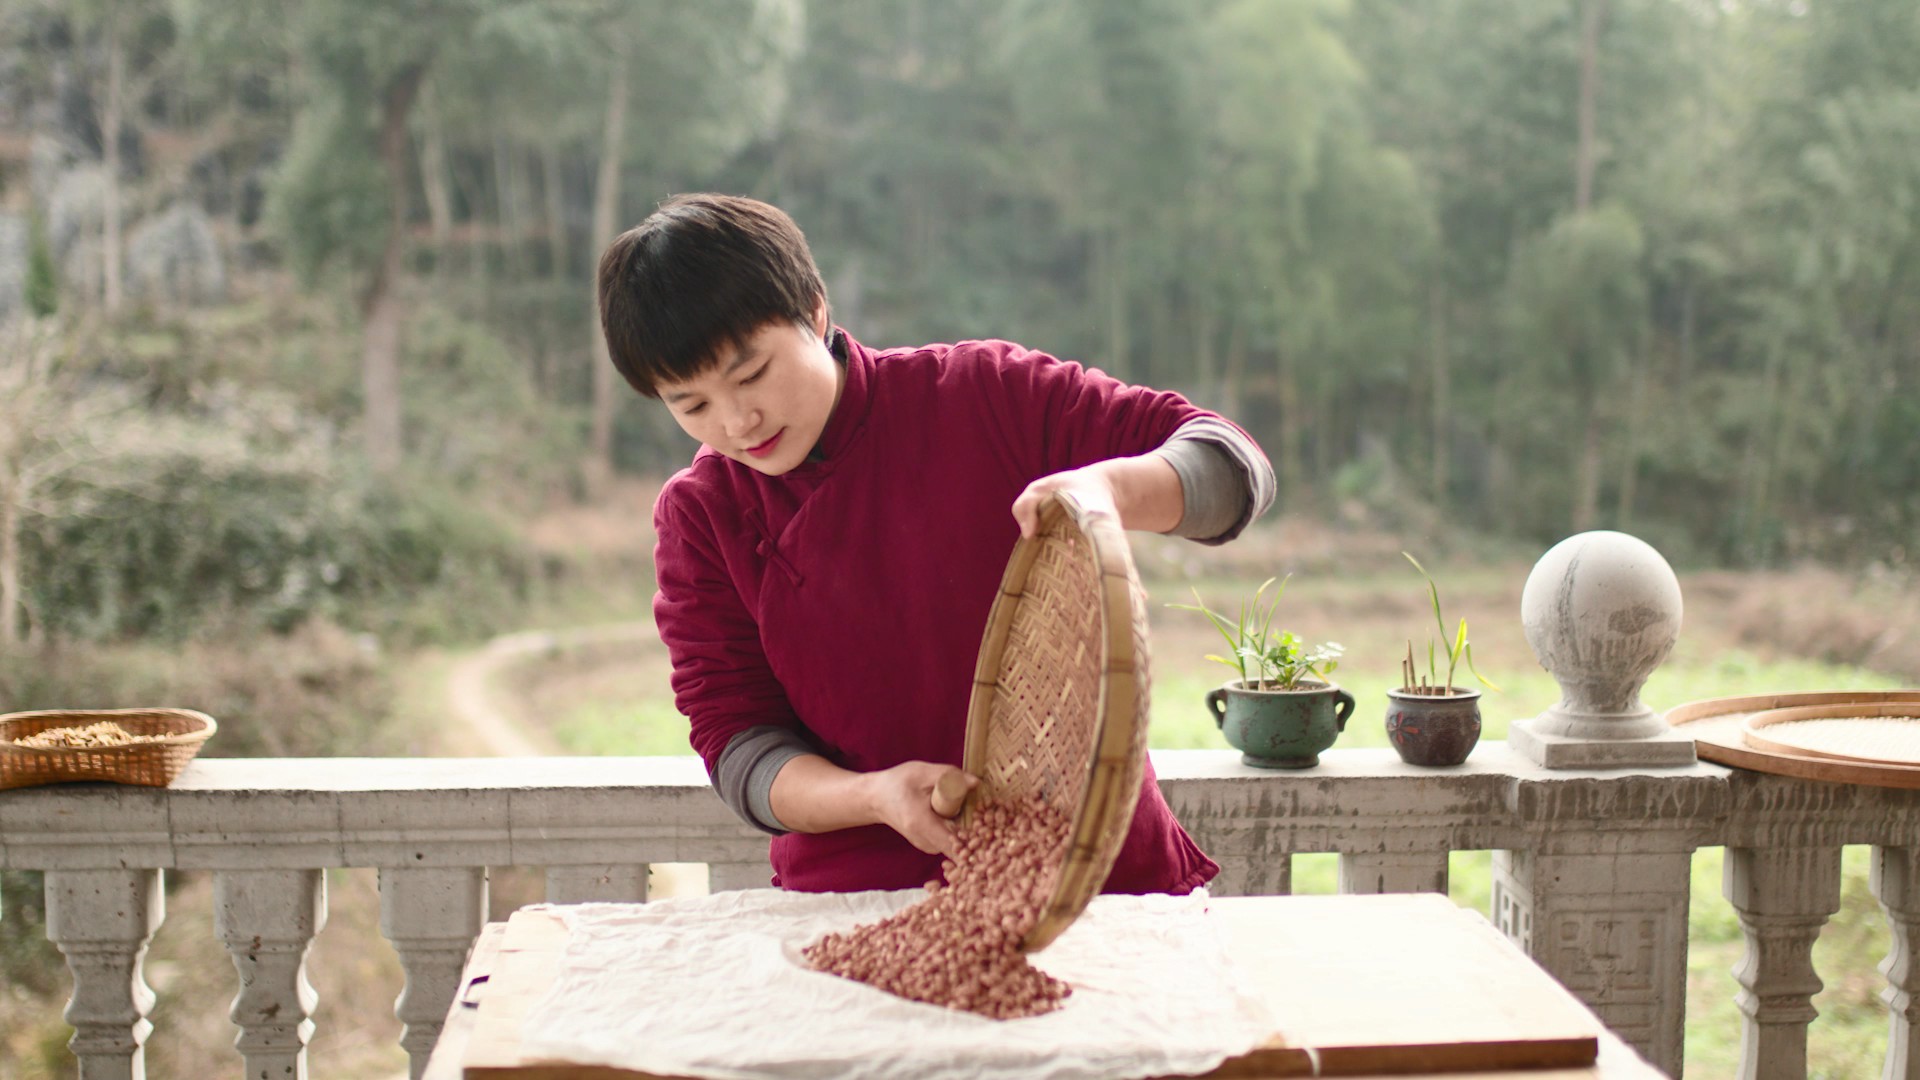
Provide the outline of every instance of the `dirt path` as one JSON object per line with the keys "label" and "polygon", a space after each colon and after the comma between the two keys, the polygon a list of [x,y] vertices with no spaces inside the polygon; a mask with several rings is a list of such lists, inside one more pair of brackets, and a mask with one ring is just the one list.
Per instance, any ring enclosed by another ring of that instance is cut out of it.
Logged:
{"label": "dirt path", "polygon": [[530,630],[498,636],[481,649],[457,662],[447,679],[446,704],[451,718],[468,731],[475,752],[488,756],[550,756],[564,752],[548,733],[524,721],[523,710],[502,685],[507,670],[535,658],[559,654],[578,648],[655,641],[658,637],[651,622],[638,621],[560,631]]}
{"label": "dirt path", "polygon": [[[565,751],[549,733],[527,719],[527,708],[505,686],[511,668],[544,657],[558,656],[577,650],[658,643],[657,633],[651,620],[562,630],[530,630],[497,636],[480,649],[456,662],[446,680],[446,708],[451,721],[467,731],[469,751],[486,757],[561,756]],[[707,867],[696,864],[659,863],[652,864],[648,895],[655,899],[707,894]]]}

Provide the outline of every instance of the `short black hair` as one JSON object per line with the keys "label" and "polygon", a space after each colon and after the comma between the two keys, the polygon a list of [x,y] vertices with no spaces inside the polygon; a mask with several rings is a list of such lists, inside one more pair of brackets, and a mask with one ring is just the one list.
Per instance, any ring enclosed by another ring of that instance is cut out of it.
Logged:
{"label": "short black hair", "polygon": [[719,359],[723,344],[741,348],[755,332],[779,320],[810,326],[826,290],[802,232],[786,213],[767,203],[741,196],[701,193],[670,197],[640,224],[617,237],[600,257],[597,284],[602,327],[614,367],[641,395],[658,398],[657,384],[682,382],[701,374]]}

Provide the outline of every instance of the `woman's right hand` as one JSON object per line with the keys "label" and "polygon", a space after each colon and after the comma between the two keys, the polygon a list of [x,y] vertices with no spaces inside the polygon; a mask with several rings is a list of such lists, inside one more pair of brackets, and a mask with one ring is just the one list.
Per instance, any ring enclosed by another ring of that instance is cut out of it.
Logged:
{"label": "woman's right hand", "polygon": [[910,761],[887,769],[865,775],[869,787],[868,796],[876,820],[891,827],[923,853],[953,856],[957,840],[952,822],[935,811],[933,795],[942,778],[951,775],[962,776],[965,790],[970,791],[979,783],[978,779],[952,766],[920,761]]}

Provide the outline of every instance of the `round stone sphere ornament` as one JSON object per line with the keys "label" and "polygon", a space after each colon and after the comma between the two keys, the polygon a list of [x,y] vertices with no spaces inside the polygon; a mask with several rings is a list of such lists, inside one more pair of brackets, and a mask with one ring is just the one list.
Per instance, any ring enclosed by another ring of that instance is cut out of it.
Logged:
{"label": "round stone sphere ornament", "polygon": [[1542,556],[1526,580],[1521,603],[1524,633],[1538,660],[1561,687],[1561,700],[1536,718],[1513,725],[1508,741],[1516,750],[1549,767],[1613,767],[1690,764],[1696,760],[1692,740],[1673,732],[1662,716],[1641,702],[1639,693],[1649,675],[1670,655],[1681,628],[1683,606],[1679,584],[1673,569],[1654,547],[1633,536],[1614,531],[1589,531],[1562,540]]}

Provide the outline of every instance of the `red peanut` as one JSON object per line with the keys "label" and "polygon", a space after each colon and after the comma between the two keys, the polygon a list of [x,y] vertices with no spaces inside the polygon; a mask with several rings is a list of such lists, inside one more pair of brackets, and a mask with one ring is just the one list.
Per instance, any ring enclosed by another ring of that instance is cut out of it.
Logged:
{"label": "red peanut", "polygon": [[1067,816],[1035,795],[1019,801],[991,801],[977,806],[969,824],[960,830],[956,857],[943,863],[944,881],[928,882],[928,897],[884,920],[825,937],[804,949],[804,955],[817,969],[866,983],[899,996],[1002,1020],[1037,1015],[1056,1009],[1071,991],[1067,985],[1030,965],[1018,944],[1033,927],[1050,892],[1070,830]]}

